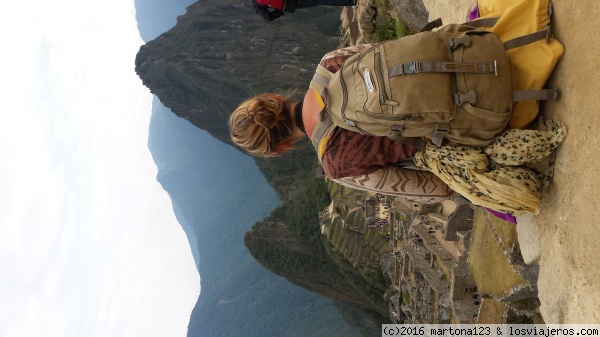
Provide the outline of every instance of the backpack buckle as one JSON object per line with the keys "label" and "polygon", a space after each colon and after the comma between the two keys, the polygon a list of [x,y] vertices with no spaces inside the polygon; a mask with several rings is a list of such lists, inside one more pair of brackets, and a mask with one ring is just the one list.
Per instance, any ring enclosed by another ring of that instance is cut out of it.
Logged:
{"label": "backpack buckle", "polygon": [[476,94],[474,90],[471,90],[465,94],[458,92],[454,95],[454,101],[455,105],[460,106],[464,103],[469,102],[467,103],[474,104],[476,103]]}
{"label": "backpack buckle", "polygon": [[402,134],[402,133],[404,126],[402,125],[392,125],[390,129],[390,134],[387,136],[393,140],[397,140],[403,137]]}
{"label": "backpack buckle", "polygon": [[450,128],[448,123],[438,123],[435,130],[431,136],[430,138],[433,144],[434,144],[438,147],[442,146],[444,136],[448,134],[449,132],[449,128]]}
{"label": "backpack buckle", "polygon": [[315,174],[316,178],[324,179],[326,175],[325,174],[323,167],[320,165],[318,166],[317,166],[315,170]]}
{"label": "backpack buckle", "polygon": [[326,120],[328,116],[328,114],[325,110],[325,109],[321,111],[317,114],[318,120],[320,122],[322,122]]}
{"label": "backpack buckle", "polygon": [[461,36],[457,38],[450,38],[448,41],[451,50],[453,50],[457,49],[461,46],[465,47],[469,47],[471,42],[470,36],[465,34],[466,35]]}
{"label": "backpack buckle", "polygon": [[421,71],[421,62],[417,61],[414,62],[403,64],[403,74],[413,74],[420,73]]}

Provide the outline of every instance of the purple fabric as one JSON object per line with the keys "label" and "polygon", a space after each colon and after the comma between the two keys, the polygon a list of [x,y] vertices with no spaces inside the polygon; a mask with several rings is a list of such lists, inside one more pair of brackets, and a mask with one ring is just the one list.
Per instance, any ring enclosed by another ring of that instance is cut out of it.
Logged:
{"label": "purple fabric", "polygon": [[480,17],[479,16],[478,6],[476,6],[469,12],[468,17],[468,21],[471,21],[476,19]]}
{"label": "purple fabric", "polygon": [[517,224],[517,222],[516,217],[513,216],[508,214],[495,211],[491,210],[486,208],[487,211],[493,215],[501,219],[512,223]]}

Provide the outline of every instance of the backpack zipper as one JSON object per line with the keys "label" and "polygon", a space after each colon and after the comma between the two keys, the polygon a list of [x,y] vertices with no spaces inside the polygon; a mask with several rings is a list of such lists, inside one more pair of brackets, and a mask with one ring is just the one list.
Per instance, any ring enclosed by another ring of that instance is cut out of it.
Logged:
{"label": "backpack zipper", "polygon": [[387,100],[388,102],[388,97],[386,92],[387,88],[385,87],[384,82],[382,75],[381,67],[380,52],[376,52],[375,55],[374,65],[378,82],[381,93],[379,97],[380,104],[386,105]]}
{"label": "backpack zipper", "polygon": [[[347,86],[343,76],[339,76],[342,88],[343,98],[341,115],[345,123],[364,135],[374,135],[357,126],[355,122],[348,118],[345,113],[346,108],[348,104],[348,99]],[[415,117],[412,115],[406,115],[394,117],[374,114],[364,109],[365,114],[378,118],[395,121],[421,121],[423,117]],[[392,105],[398,105],[397,102],[389,100],[387,94],[384,89],[381,69],[376,69],[380,71],[376,75],[379,82],[378,84],[382,93],[379,98],[381,104]],[[381,45],[381,43],[375,45],[363,52],[363,53],[357,61],[356,64],[358,69],[362,60],[363,60],[367,53]],[[376,64],[376,68],[381,68],[379,53],[377,51],[375,60]],[[345,65],[344,63],[338,71],[342,71]]]}
{"label": "backpack zipper", "polygon": [[[343,96],[342,111],[341,110],[342,117],[345,123],[353,128],[360,133],[364,135],[370,135],[372,134],[368,133],[356,125],[354,121],[350,120],[345,114],[345,110],[347,105],[348,98],[347,91],[347,87],[345,82],[342,75],[341,77],[340,75],[340,84],[341,82]],[[342,66],[339,71],[342,71],[343,67],[343,64]]]}

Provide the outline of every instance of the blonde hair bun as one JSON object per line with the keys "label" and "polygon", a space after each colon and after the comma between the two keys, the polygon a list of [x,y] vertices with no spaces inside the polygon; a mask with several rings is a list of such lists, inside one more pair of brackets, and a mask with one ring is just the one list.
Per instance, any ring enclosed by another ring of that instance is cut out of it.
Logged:
{"label": "blonde hair bun", "polygon": [[229,121],[230,136],[234,143],[251,154],[256,156],[267,157],[273,155],[273,151],[280,143],[291,135],[293,122],[290,110],[290,104],[288,100],[281,96],[272,94],[261,94],[244,101],[238,107],[231,115]]}

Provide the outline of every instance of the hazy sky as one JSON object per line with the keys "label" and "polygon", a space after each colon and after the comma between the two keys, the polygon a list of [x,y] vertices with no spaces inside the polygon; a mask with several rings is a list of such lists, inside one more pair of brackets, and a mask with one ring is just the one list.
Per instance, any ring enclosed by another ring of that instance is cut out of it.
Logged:
{"label": "hazy sky", "polygon": [[148,130],[152,96],[134,72],[134,56],[142,42],[136,27],[134,0],[62,0],[52,1],[35,0],[25,2],[3,1],[0,7],[0,211],[0,337],[63,336],[185,336],[190,315],[199,293],[199,279],[185,234],[174,218],[169,198],[155,179],[156,169],[147,147]]}

